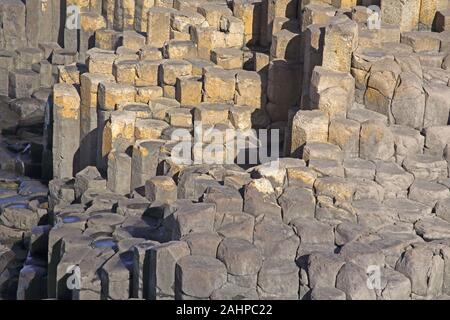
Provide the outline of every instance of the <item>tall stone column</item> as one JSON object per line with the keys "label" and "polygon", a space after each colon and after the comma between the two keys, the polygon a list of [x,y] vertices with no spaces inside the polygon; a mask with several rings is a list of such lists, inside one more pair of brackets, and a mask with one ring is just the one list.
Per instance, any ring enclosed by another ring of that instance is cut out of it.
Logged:
{"label": "tall stone column", "polygon": [[[400,26],[400,31],[403,32],[417,30],[419,21],[420,14],[421,0],[405,0],[401,1],[395,0],[382,0],[381,3],[381,17],[382,21],[388,24],[395,24]],[[432,0],[425,0],[430,1]]]}
{"label": "tall stone column", "polygon": [[107,183],[107,187],[113,192],[125,195],[130,193],[131,169],[131,157],[127,153],[121,152],[117,152],[116,150],[112,150],[108,156]]}
{"label": "tall stone column", "polygon": [[29,46],[37,47],[40,42],[57,42],[57,35],[55,27],[57,23],[55,15],[60,13],[56,11],[56,3],[60,1],[42,0],[26,0],[26,33]]}
{"label": "tall stone column", "polygon": [[100,82],[115,81],[111,74],[110,76],[99,74],[85,73],[80,77],[81,87],[81,108],[80,115],[81,119],[80,136],[80,144],[82,167],[91,165],[95,165],[96,161],[97,139],[98,131],[97,108],[97,96],[98,86]]}
{"label": "tall stone column", "polygon": [[103,16],[99,14],[95,13],[87,12],[89,13],[82,13],[80,17],[79,45],[79,61],[85,62],[86,56],[86,51],[91,48],[95,46],[95,32],[98,30],[106,27],[106,22]]}
{"label": "tall stone column", "polygon": [[161,140],[141,140],[136,142],[133,148],[132,161],[132,165],[131,184],[132,190],[144,186],[146,181],[151,178],[157,175],[157,170],[159,161],[160,149],[164,142]]}
{"label": "tall stone column", "polygon": [[347,72],[349,73],[351,68],[351,60],[353,51],[356,50],[358,43],[358,27],[357,23],[351,20],[347,16],[343,15],[331,19],[330,23],[326,28],[323,55],[323,62],[322,66],[334,71]]}
{"label": "tall stone column", "polygon": [[2,27],[0,31],[0,45],[3,49],[14,50],[18,48],[26,46],[25,23],[26,8],[23,2],[19,0],[4,0],[0,2],[0,19]]}
{"label": "tall stone column", "polygon": [[53,173],[54,178],[64,178],[73,177],[78,170],[79,162],[80,130],[80,97],[74,86],[62,83],[54,85],[53,92]]}
{"label": "tall stone column", "polygon": [[170,40],[170,17],[173,10],[168,8],[158,7],[153,7],[148,11],[147,30],[147,44],[153,46],[160,48],[163,47],[165,41]]}

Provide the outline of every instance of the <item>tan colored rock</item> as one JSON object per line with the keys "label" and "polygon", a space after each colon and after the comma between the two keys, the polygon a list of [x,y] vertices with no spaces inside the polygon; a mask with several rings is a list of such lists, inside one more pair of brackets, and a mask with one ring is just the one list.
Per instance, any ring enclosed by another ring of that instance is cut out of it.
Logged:
{"label": "tan colored rock", "polygon": [[292,32],[287,29],[283,29],[273,35],[270,50],[270,55],[272,59],[284,59],[288,60],[301,61],[301,35],[298,33]]}
{"label": "tan colored rock", "polygon": [[342,163],[343,159],[343,153],[339,146],[330,143],[316,142],[306,142],[303,153],[303,160],[307,161],[314,160],[333,160]]}
{"label": "tan colored rock", "polygon": [[93,52],[89,54],[87,61],[87,67],[89,72],[94,73],[98,73],[102,74],[109,75],[113,73],[113,67],[114,61],[118,58],[113,52],[105,51],[100,51],[98,52]]}
{"label": "tan colored rock", "polygon": [[326,5],[325,3],[312,1],[304,6],[302,10],[302,21],[301,30],[304,31],[313,24],[320,25],[327,25],[332,17],[334,17],[336,12],[336,8],[330,5]]}
{"label": "tan colored rock", "polygon": [[390,127],[390,128],[394,136],[394,141],[396,153],[396,162],[400,164],[402,163],[406,156],[417,154],[421,154],[423,152],[425,137],[419,133],[421,132],[409,127],[394,125]]}
{"label": "tan colored rock", "polygon": [[115,5],[115,0],[105,0],[103,6],[103,11],[105,14],[107,23],[107,27],[110,29],[113,29],[114,25],[114,21]]}
{"label": "tan colored rock", "polygon": [[176,99],[181,105],[186,106],[194,106],[200,104],[202,101],[202,88],[203,84],[200,77],[194,76],[182,76],[178,77],[177,76],[175,94]]}
{"label": "tan colored rock", "polygon": [[317,178],[314,184],[314,187],[318,196],[324,196],[329,197],[333,199],[339,203],[348,203],[352,200],[354,191],[355,189],[353,183],[343,178],[335,177],[324,177],[322,178]]}
{"label": "tan colored rock", "polygon": [[125,84],[134,85],[136,81],[136,68],[138,61],[132,60],[116,60],[116,61],[113,66],[113,75],[114,75],[117,82]]}
{"label": "tan colored rock", "polygon": [[425,93],[422,84],[422,80],[414,74],[410,72],[404,72],[400,74],[398,84],[393,97],[391,108],[392,116],[396,124],[402,125],[418,129],[422,128],[425,108]]}
{"label": "tan colored rock", "polygon": [[312,75],[310,90],[310,99],[312,107],[323,111],[329,115],[330,119],[337,118],[345,118],[347,114],[347,110],[353,105],[355,88],[355,80],[350,74],[328,70],[318,66],[314,68]]}
{"label": "tan colored rock", "polygon": [[252,125],[252,115],[255,109],[253,107],[237,105],[233,107],[230,107],[229,114],[229,119],[232,125],[237,129],[242,130],[246,130],[251,129]]}
{"label": "tan colored rock", "polygon": [[181,127],[188,128],[192,127],[193,119],[193,117],[191,113],[191,110],[187,108],[172,108],[166,112],[165,120],[173,127]]}
{"label": "tan colored rock", "polygon": [[163,176],[158,176],[152,178],[146,182],[145,187],[145,194],[147,199],[152,202],[156,201],[159,203],[171,203],[177,200],[177,186],[171,177]]}
{"label": "tan colored rock", "polygon": [[130,49],[136,52],[140,50],[141,48],[145,46],[146,40],[144,36],[140,34],[135,31],[124,31],[122,35],[121,41],[121,45],[126,48]]}
{"label": "tan colored rock", "polygon": [[390,59],[384,59],[373,63],[368,79],[367,88],[364,98],[364,102],[368,109],[382,114],[389,117],[390,115],[390,109],[391,103],[397,83],[398,78],[401,72],[401,69],[397,63]]}
{"label": "tan colored rock", "polygon": [[308,167],[295,167],[291,168],[287,168],[286,171],[288,183],[289,186],[299,186],[309,188],[313,188],[314,183],[318,176],[317,172]]}
{"label": "tan colored rock", "polygon": [[147,32],[148,14],[148,10],[155,5],[155,0],[137,0],[135,6],[135,12],[134,27],[137,31],[142,32]]}
{"label": "tan colored rock", "polygon": [[335,119],[331,120],[329,128],[329,142],[338,145],[342,150],[345,156],[350,158],[359,157],[359,143],[360,123],[352,120],[346,119]]}
{"label": "tan colored rock", "polygon": [[100,29],[95,32],[95,46],[103,50],[114,50],[119,46],[120,40],[120,33],[114,30],[110,29]]}
{"label": "tan colored rock", "polygon": [[[274,20],[278,17],[284,17],[292,19],[295,19],[297,16],[298,5],[298,1],[294,0],[286,0],[274,1],[270,0],[272,1],[267,1],[267,4],[265,4],[267,7],[267,21],[266,30],[263,32],[266,36],[265,42],[270,44],[273,33]],[[264,29],[264,24],[262,26]]]}
{"label": "tan colored rock", "polygon": [[162,7],[153,7],[148,10],[147,31],[147,44],[150,44],[161,49],[166,41],[170,40],[170,16],[173,11],[173,9],[166,8]]}
{"label": "tan colored rock", "polygon": [[214,125],[222,123],[228,123],[228,114],[229,106],[224,104],[218,104],[202,103],[201,105],[196,107],[194,111],[194,120],[202,123],[203,126],[207,126]]}
{"label": "tan colored rock", "polygon": [[399,24],[402,32],[414,30],[418,28],[420,13],[421,0],[407,0],[403,1],[391,0],[383,0],[381,6],[381,18],[383,22],[390,24]]}
{"label": "tan colored rock", "polygon": [[74,161],[76,153],[80,145],[80,97],[74,86],[67,84],[56,84],[53,89],[53,120],[54,118],[52,151],[53,157],[53,176],[56,178],[62,178],[73,177],[77,171],[79,165]]}
{"label": "tan colored rock", "polygon": [[190,39],[189,33],[187,40],[170,40],[165,44],[164,49],[164,56],[169,59],[184,59],[195,58],[197,55],[197,49],[194,43]]}
{"label": "tan colored rock", "polygon": [[269,116],[273,121],[287,121],[288,117],[288,111],[291,107],[300,105],[301,95],[301,88],[302,80],[301,65],[295,62],[286,61],[286,60],[279,59],[277,60],[272,60],[269,65],[268,71],[267,92],[267,99],[276,107],[271,109],[267,108]]}
{"label": "tan colored rock", "polygon": [[158,74],[160,66],[163,62],[163,60],[159,60],[151,61],[143,60],[136,64],[135,68],[136,74],[135,82],[136,86],[142,87],[147,86],[156,86],[158,83]]}
{"label": "tan colored rock", "polygon": [[388,127],[383,123],[379,121],[375,120],[369,120],[361,124],[360,141],[360,157],[364,159],[371,160],[390,160],[394,155],[394,138],[392,133]]}
{"label": "tan colored rock", "polygon": [[448,7],[448,1],[446,0],[421,0],[419,19],[419,22],[423,25],[430,29],[432,28],[438,11],[447,9]]}
{"label": "tan colored rock", "polygon": [[220,20],[222,16],[232,16],[232,11],[226,6],[221,5],[212,3],[207,3],[200,5],[197,9],[198,13],[199,13],[204,16],[210,27],[215,27],[213,28],[219,29],[220,25]]}
{"label": "tan colored rock", "polygon": [[351,60],[352,52],[356,50],[358,41],[358,25],[344,15],[330,19],[330,23],[326,28],[324,49],[323,50],[323,67],[336,71],[349,72],[351,67]]}
{"label": "tan colored rock", "polygon": [[140,60],[161,60],[162,58],[162,53],[160,49],[151,45],[146,45],[139,50],[139,56]]}
{"label": "tan colored rock", "polygon": [[220,67],[227,70],[236,69],[243,69],[243,53],[240,49],[234,48],[217,48],[211,51],[211,61]]}
{"label": "tan colored rock", "polygon": [[57,67],[58,73],[58,81],[61,83],[66,83],[72,85],[79,85],[80,83],[80,71],[76,65],[77,64],[73,64],[64,66],[59,66]]}
{"label": "tan colored rock", "polygon": [[134,136],[135,132],[135,125],[136,117],[134,113],[129,111],[122,111],[124,110],[111,113],[110,119],[107,123],[103,132],[102,147],[102,154],[107,155],[114,149],[118,152],[125,152],[126,149],[133,144],[135,140]]}
{"label": "tan colored rock", "polygon": [[294,155],[301,154],[303,148],[306,143],[315,141],[318,142],[328,142],[328,127],[329,121],[327,115],[322,112],[317,110],[311,111],[298,111],[294,117],[292,127],[292,131],[291,154]]}
{"label": "tan colored rock", "polygon": [[209,68],[204,75],[204,101],[212,103],[225,103],[234,101],[235,89],[235,72],[230,70],[225,70],[217,68]]}
{"label": "tan colored rock", "polygon": [[263,104],[263,85],[261,77],[257,72],[250,71],[246,71],[242,70],[237,72],[236,79],[236,91],[234,100],[235,104],[242,105],[246,105],[255,108],[261,108]]}
{"label": "tan colored rock", "polygon": [[145,103],[147,104],[152,100],[163,96],[163,91],[161,87],[157,86],[149,86],[145,87],[137,87],[136,90],[136,102],[141,103]]}
{"label": "tan colored rock", "polygon": [[92,73],[85,73],[80,76],[80,80],[81,84],[80,91],[82,105],[94,108],[98,107],[97,106],[97,95],[98,91],[99,83],[104,82],[110,82],[114,81],[113,75],[108,75]]}
{"label": "tan colored rock", "polygon": [[80,29],[79,50],[82,61],[85,57],[84,54],[89,48],[89,41],[94,35],[97,30],[106,28],[106,20],[101,14],[92,12],[82,12],[79,17],[80,21]]}
{"label": "tan colored rock", "polygon": [[413,48],[414,52],[420,53],[423,52],[438,52],[440,49],[440,45],[441,41],[439,36],[440,35],[432,32],[422,31],[413,31],[407,32],[402,33],[401,38],[401,42],[410,46]]}

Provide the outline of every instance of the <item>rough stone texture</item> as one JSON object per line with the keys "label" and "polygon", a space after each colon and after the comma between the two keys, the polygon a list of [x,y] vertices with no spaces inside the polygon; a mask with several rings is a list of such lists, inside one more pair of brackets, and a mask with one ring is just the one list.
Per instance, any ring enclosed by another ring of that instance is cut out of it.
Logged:
{"label": "rough stone texture", "polygon": [[[445,299],[450,295],[450,161],[450,54],[448,1],[428,0],[381,1],[327,0],[194,0],[109,0],[31,1],[5,0],[0,1],[0,228],[0,299],[244,299]],[[77,278],[73,265],[81,268],[81,288],[71,291],[66,280]],[[369,5],[381,5],[381,24],[369,9]],[[60,13],[72,4],[81,8],[80,20],[74,12]]]}

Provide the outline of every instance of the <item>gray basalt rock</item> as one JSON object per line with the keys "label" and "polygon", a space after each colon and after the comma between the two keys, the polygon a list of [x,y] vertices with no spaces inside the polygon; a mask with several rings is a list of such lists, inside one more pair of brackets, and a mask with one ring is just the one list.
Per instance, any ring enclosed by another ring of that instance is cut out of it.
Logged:
{"label": "gray basalt rock", "polygon": [[176,287],[177,297],[181,298],[182,294],[198,298],[207,298],[211,296],[213,292],[221,287],[226,283],[227,279],[226,273],[227,273],[225,265],[221,262],[213,257],[190,255],[182,258],[177,262],[176,271]]}
{"label": "gray basalt rock", "polygon": [[367,283],[368,277],[364,269],[350,262],[347,263],[340,269],[336,279],[336,288],[343,291],[346,295],[346,298],[352,300],[375,300],[376,296],[375,291],[368,288]]}

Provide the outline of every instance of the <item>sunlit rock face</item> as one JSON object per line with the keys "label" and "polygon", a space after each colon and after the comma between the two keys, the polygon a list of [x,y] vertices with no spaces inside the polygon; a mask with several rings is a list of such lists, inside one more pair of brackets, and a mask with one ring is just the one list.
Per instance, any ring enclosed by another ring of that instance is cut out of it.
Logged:
{"label": "sunlit rock face", "polygon": [[65,299],[70,300],[187,299],[448,299],[450,295],[450,81],[450,9],[448,1],[340,0],[109,0],[105,1],[69,0],[64,6],[57,1],[0,0],[0,299]]}

